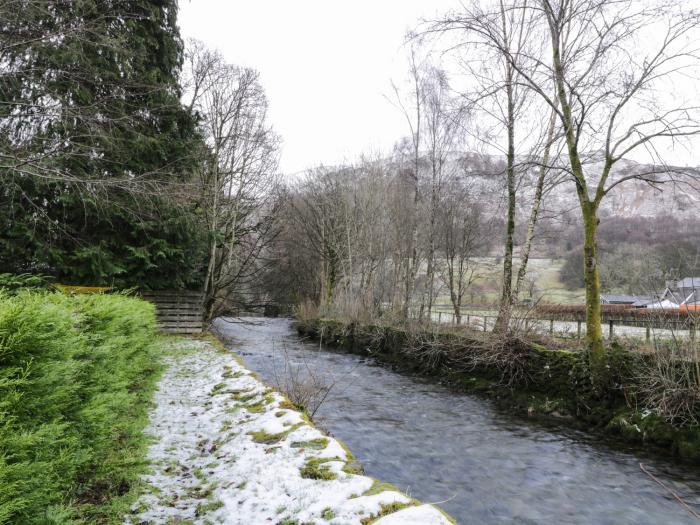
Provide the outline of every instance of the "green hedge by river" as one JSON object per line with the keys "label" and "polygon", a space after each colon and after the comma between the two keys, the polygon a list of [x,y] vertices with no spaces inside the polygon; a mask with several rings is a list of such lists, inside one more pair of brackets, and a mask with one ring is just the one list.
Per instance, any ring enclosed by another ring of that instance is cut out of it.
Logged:
{"label": "green hedge by river", "polygon": [[43,292],[21,292],[16,295],[0,294],[0,524],[117,523],[132,500],[142,471],[147,443],[142,432],[147,422],[147,411],[159,371],[154,309],[147,302],[121,295],[71,295]]}

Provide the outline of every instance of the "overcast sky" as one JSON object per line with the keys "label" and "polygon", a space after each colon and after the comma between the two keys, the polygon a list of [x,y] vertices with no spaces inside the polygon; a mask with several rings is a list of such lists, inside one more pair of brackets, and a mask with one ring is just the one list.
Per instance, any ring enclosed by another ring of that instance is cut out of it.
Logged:
{"label": "overcast sky", "polygon": [[332,164],[354,159],[362,152],[389,152],[394,141],[407,134],[402,114],[384,98],[391,93],[391,79],[402,80],[406,70],[406,50],[402,46],[406,30],[414,27],[421,17],[432,17],[456,4],[457,0],[355,0],[351,2],[328,0],[181,0],[179,22],[183,38],[193,37],[222,52],[231,63],[258,69],[269,99],[271,122],[284,141],[281,170],[289,174],[323,163]]}
{"label": "overcast sky", "polygon": [[[182,37],[202,40],[208,47],[220,50],[230,63],[258,69],[269,99],[271,122],[284,141],[280,169],[287,175],[322,164],[330,165],[356,160],[361,153],[389,153],[395,141],[408,134],[406,122],[400,111],[386,99],[392,96],[391,80],[401,84],[407,75],[407,49],[403,44],[406,31],[415,27],[422,18],[432,18],[459,5],[459,0],[355,0],[351,2],[334,0],[181,0],[179,18]],[[671,147],[670,143],[656,145],[668,161],[678,165],[700,165],[700,140],[696,138]],[[631,157],[643,162],[650,160],[642,149]],[[687,86],[696,93],[694,81]]]}

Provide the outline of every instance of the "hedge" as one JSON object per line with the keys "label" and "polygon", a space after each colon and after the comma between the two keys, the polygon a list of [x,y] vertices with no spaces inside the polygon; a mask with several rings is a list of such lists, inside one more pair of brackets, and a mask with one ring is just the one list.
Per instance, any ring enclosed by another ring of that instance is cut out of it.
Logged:
{"label": "hedge", "polygon": [[69,295],[58,293],[24,291],[13,296],[0,292],[0,524],[117,523],[133,495],[144,467],[146,440],[143,433],[148,408],[159,370],[154,309],[147,302],[121,295]]}

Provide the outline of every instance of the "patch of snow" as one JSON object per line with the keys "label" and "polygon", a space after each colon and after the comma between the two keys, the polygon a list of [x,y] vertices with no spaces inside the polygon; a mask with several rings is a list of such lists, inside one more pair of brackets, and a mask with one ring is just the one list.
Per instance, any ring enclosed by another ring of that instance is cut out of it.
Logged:
{"label": "patch of snow", "polygon": [[429,505],[422,505],[415,507],[410,507],[389,515],[385,516],[374,522],[374,525],[442,525],[449,522],[441,512]]}
{"label": "patch of snow", "polygon": [[[360,525],[362,519],[378,515],[386,505],[399,503],[413,505],[376,520],[376,525],[449,525],[449,520],[431,505],[414,505],[413,500],[391,489],[366,496],[375,483],[372,478],[343,471],[350,458],[338,440],[326,436],[314,427],[279,394],[268,388],[230,355],[202,341],[188,341],[177,346],[195,351],[179,352],[168,359],[167,368],[159,384],[147,431],[155,439],[148,452],[152,471],[144,478],[149,488],[124,519],[126,525],[176,523],[186,521],[196,524],[257,525],[290,522],[324,524]],[[315,464],[328,479],[309,479],[302,476],[302,468]]]}

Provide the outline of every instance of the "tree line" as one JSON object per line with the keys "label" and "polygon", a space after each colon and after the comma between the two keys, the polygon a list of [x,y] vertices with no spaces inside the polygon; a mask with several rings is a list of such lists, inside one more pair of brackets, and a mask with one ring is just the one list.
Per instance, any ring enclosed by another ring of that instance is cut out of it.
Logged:
{"label": "tree line", "polygon": [[[629,0],[472,0],[436,19],[422,21],[407,37],[408,63],[405,82],[394,85],[393,102],[406,120],[406,136],[383,163],[364,159],[354,165],[312,170],[288,191],[281,239],[286,248],[272,288],[290,292],[294,301],[310,296],[325,308],[429,320],[438,284],[446,291],[459,319],[464,290],[474,279],[475,260],[497,241],[501,246],[501,293],[496,331],[507,332],[526,277],[529,257],[544,215],[552,211],[542,206],[553,188],[575,195],[575,215],[581,241],[580,269],[586,304],[586,340],[593,366],[602,366],[605,355],[600,317],[601,280],[598,247],[602,205],[633,181],[662,191],[670,185],[681,191],[695,188],[697,169],[674,167],[671,147],[700,132],[696,94],[698,64],[697,41],[700,15],[692,3],[683,0],[640,2]],[[501,206],[484,211],[475,175],[495,177],[500,183]],[[495,153],[501,158],[490,166],[490,175],[463,151]],[[529,192],[522,191],[526,173],[535,183]],[[529,210],[522,219],[516,212],[517,208]],[[518,230],[525,238],[515,245]]]}
{"label": "tree line", "polygon": [[[402,319],[430,319],[439,291],[445,291],[459,321],[467,292],[479,276],[478,257],[497,250],[502,254],[497,331],[508,332],[515,305],[527,283],[527,265],[545,219],[551,220],[547,199],[554,188],[573,194],[582,245],[581,269],[587,305],[587,343],[594,361],[600,363],[604,353],[600,315],[601,287],[598,242],[602,205],[629,180],[655,187],[694,185],[696,170],[674,167],[666,152],[673,145],[700,132],[694,98],[699,14],[689,1],[579,0],[471,0],[438,18],[422,21],[408,36],[406,77],[394,83],[389,98],[406,121],[405,134],[390,155],[368,155],[346,166],[318,167],[289,184],[278,177],[280,138],[268,123],[267,100],[257,71],[228,63],[222,55],[196,42],[184,43],[178,33],[176,1],[49,2],[40,0],[6,0],[0,4],[0,175],[3,179],[0,271],[46,273],[66,283],[121,286],[204,289],[208,318],[233,309],[274,301],[299,303],[308,298],[327,308]],[[479,179],[497,180],[500,198],[485,195]],[[640,154],[649,160],[630,170],[627,160]]]}
{"label": "tree line", "polygon": [[204,288],[208,318],[229,307],[232,301],[251,302],[250,283],[260,269],[258,255],[272,233],[270,217],[274,206],[279,139],[267,121],[267,101],[257,71],[231,65],[220,55],[195,42],[182,42],[177,24],[176,0],[54,2],[43,0],[5,0],[0,3],[0,172],[3,182],[0,212],[0,272],[45,274],[67,284],[166,289]]}

